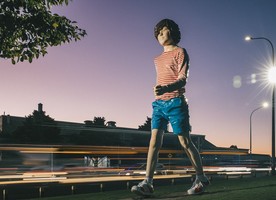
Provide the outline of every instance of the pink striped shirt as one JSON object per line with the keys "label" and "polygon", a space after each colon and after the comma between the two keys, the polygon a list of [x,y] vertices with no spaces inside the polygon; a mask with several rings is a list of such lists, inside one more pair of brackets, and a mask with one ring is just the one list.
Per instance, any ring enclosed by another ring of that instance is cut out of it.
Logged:
{"label": "pink striped shirt", "polygon": [[[154,61],[155,66],[157,75],[157,79],[156,81],[157,85],[161,85],[162,86],[170,84],[175,82],[181,79],[186,79],[187,77],[189,65],[189,60],[188,55],[185,49],[179,47],[169,52],[164,52],[160,55],[155,58]],[[163,95],[157,96],[156,95],[156,99],[168,100],[182,95],[185,93],[185,88],[183,85],[183,87],[176,90],[172,92],[164,93]]]}

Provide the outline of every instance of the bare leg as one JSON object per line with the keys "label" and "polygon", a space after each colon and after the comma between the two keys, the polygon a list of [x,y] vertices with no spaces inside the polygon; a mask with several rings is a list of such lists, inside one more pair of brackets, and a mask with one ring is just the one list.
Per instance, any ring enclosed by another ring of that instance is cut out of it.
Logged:
{"label": "bare leg", "polygon": [[192,164],[195,170],[197,175],[201,175],[203,174],[203,170],[201,158],[199,153],[197,149],[194,145],[190,137],[190,135],[188,132],[187,134],[179,135],[178,137],[181,145],[184,149]]}
{"label": "bare leg", "polygon": [[146,174],[146,178],[141,182],[137,185],[135,185],[131,188],[131,192],[143,196],[150,196],[152,195],[154,191],[153,186],[153,179],[154,173],[158,159],[159,153],[159,151],[162,145],[163,139],[163,135],[164,131],[157,129],[153,129],[151,135],[150,143],[149,145],[147,159]]}
{"label": "bare leg", "polygon": [[154,173],[158,159],[159,153],[159,151],[162,145],[163,141],[163,137],[164,131],[162,130],[157,129],[153,129],[151,135],[151,137],[148,152],[147,159],[146,176],[148,178],[153,178]]}

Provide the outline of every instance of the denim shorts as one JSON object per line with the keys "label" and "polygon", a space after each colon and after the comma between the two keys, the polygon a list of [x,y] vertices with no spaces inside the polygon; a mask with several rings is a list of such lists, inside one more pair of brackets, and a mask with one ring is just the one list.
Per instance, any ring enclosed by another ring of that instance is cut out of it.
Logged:
{"label": "denim shorts", "polygon": [[190,116],[189,115],[189,108],[185,97],[181,96],[183,97],[179,97],[173,98],[169,100],[157,100],[152,103],[153,110],[152,119],[152,129],[158,129],[167,130],[168,125],[169,121],[172,127],[174,135],[180,135],[184,133],[189,133],[191,130],[191,128],[189,120]]}

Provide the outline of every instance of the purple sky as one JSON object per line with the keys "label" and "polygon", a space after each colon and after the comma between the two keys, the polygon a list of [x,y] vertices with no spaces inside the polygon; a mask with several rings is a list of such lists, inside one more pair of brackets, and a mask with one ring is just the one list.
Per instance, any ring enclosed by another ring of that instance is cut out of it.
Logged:
{"label": "purple sky", "polygon": [[[95,117],[105,117],[107,121],[117,121],[117,126],[136,128],[145,122],[147,116],[151,117],[151,103],[154,99],[152,89],[155,83],[155,73],[153,58],[163,51],[153,36],[153,28],[158,21],[164,18],[171,18],[179,24],[182,34],[182,39],[179,45],[186,48],[190,56],[191,61],[190,72],[186,95],[189,100],[191,121],[194,134],[206,134],[206,139],[218,146],[225,146],[236,145],[241,148],[249,148],[249,117],[251,112],[265,101],[270,104],[269,108],[259,110],[253,114],[253,153],[271,153],[271,86],[267,88],[267,83],[264,76],[265,71],[271,63],[271,48],[265,40],[244,41],[244,36],[249,35],[256,37],[268,37],[276,46],[276,28],[275,24],[276,10],[276,0],[165,0],[75,0],[67,6],[52,8],[56,12],[78,22],[79,26],[87,31],[88,35],[80,41],[48,49],[48,54],[30,64],[26,62],[12,65],[10,60],[1,60],[0,83],[1,97],[0,112],[16,116],[26,116],[32,113],[39,103],[43,103],[46,114],[57,120],[63,121],[82,122],[86,120],[91,120]],[[241,77],[240,87],[234,87],[233,82],[234,77]],[[251,74],[256,74],[256,83],[251,83]]]}

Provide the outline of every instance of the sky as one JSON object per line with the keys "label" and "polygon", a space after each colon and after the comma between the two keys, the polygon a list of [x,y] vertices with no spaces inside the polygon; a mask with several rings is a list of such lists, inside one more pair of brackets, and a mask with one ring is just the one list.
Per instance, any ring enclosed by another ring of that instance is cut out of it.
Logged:
{"label": "sky", "polygon": [[52,12],[57,13],[77,22],[79,26],[87,31],[87,35],[80,41],[49,48],[48,54],[31,63],[25,62],[12,65],[10,60],[1,59],[0,70],[0,87],[1,95],[0,114],[16,116],[27,116],[37,109],[38,103],[42,103],[47,115],[59,121],[82,122],[98,117],[105,117],[106,121],[116,121],[118,127],[137,128],[145,122],[147,117],[151,117],[151,104],[154,100],[153,89],[156,79],[155,68],[153,62],[154,57],[160,54],[163,50],[154,37],[153,30],[156,23],[165,18],[169,18],[177,22],[183,35],[179,46],[186,48],[190,56],[190,69],[186,92],[190,108],[190,120],[192,127],[192,133],[205,135],[207,140],[220,147],[229,147],[236,144],[239,148],[249,148],[249,133],[250,115],[253,110],[261,106],[264,101],[269,102],[269,107],[260,109],[252,114],[252,135],[253,153],[271,154],[272,112],[271,106],[272,88],[267,79],[268,68],[272,66],[272,49],[269,43],[264,40],[245,41],[244,37],[248,35],[255,37],[265,37],[276,45],[276,28],[275,23],[276,11],[276,1],[272,0],[141,0],[73,0],[66,6],[53,7]]}

